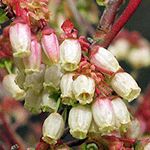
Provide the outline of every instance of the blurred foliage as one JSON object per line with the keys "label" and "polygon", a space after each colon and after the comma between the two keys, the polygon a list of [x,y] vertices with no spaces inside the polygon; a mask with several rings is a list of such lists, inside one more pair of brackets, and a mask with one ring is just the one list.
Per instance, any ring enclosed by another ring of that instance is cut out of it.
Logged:
{"label": "blurred foliage", "polygon": [[0,24],[1,24],[8,20],[8,17],[7,17],[5,12],[3,11],[4,10],[0,8]]}

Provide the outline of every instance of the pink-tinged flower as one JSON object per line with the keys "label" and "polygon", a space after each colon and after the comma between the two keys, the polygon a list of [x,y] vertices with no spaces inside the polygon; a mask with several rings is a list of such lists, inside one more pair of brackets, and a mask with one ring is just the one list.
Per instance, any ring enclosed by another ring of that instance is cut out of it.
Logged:
{"label": "pink-tinged flower", "polygon": [[73,71],[77,69],[78,67],[78,65],[81,59],[81,47],[79,41],[74,39],[67,39],[65,40],[64,40],[62,44],[60,46],[60,62],[63,69],[67,71]]}
{"label": "pink-tinged flower", "polygon": [[31,42],[31,52],[30,56],[29,56],[25,58],[24,59],[25,71],[28,72],[32,72],[39,71],[41,63],[42,56],[41,51],[41,46],[39,42],[38,42],[36,38],[34,38]]}
{"label": "pink-tinged flower", "polygon": [[69,113],[69,117],[68,122],[69,122],[70,132],[72,136],[78,139],[82,139],[86,138],[87,134],[91,124],[92,118],[92,114],[91,109],[87,106],[78,105],[78,106],[72,108]]}
{"label": "pink-tinged flower", "polygon": [[16,24],[11,26],[9,30],[9,35],[11,44],[14,52],[13,55],[16,57],[25,57],[30,55],[30,51],[31,37],[31,32],[29,26],[26,24],[20,23],[16,23]]}
{"label": "pink-tinged flower", "polygon": [[43,34],[41,41],[43,50],[44,50],[45,55],[46,55],[50,62],[51,63],[58,63],[59,59],[59,45],[57,37],[54,33],[50,33],[52,34]]}
{"label": "pink-tinged flower", "polygon": [[98,51],[94,54],[92,54],[91,59],[90,58],[91,63],[95,65],[100,71],[111,74],[119,70],[120,68],[120,66],[118,62],[111,52],[110,52],[104,48],[102,47],[100,47],[96,50]]}
{"label": "pink-tinged flower", "polygon": [[43,132],[43,136],[42,138],[45,142],[50,144],[55,143],[56,143],[59,138],[60,140],[60,138],[62,135],[64,131],[64,127],[65,127],[64,121],[61,115],[57,113],[51,113],[46,119],[44,122],[42,132]]}
{"label": "pink-tinged flower", "polygon": [[114,90],[117,94],[130,102],[136,98],[137,98],[140,93],[141,89],[140,88],[136,82],[131,75],[125,72],[121,72],[116,74],[115,75],[112,79],[111,81],[111,85]]}
{"label": "pink-tinged flower", "polygon": [[114,111],[116,124],[117,127],[121,127],[123,128],[128,126],[131,121],[130,118],[130,114],[125,104],[122,99],[118,97],[118,98],[113,99],[111,102],[112,102],[112,106]]}
{"label": "pink-tinged flower", "polygon": [[103,134],[108,133],[113,130],[115,129],[115,117],[112,105],[111,100],[110,100],[107,98],[97,98],[95,102],[92,105],[92,111],[94,120],[98,127],[100,132]]}

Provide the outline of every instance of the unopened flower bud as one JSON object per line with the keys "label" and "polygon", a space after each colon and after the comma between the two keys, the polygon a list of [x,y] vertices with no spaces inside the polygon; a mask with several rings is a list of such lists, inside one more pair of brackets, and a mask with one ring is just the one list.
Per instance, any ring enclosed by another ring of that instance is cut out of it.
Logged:
{"label": "unopened flower bud", "polygon": [[122,72],[115,74],[116,75],[112,78],[111,85],[114,90],[117,94],[130,102],[131,101],[138,97],[138,94],[139,96],[141,90],[137,83],[136,82],[133,78],[132,76],[125,72]]}
{"label": "unopened flower bud", "polygon": [[49,94],[50,93],[54,91],[58,91],[60,86],[60,81],[63,74],[61,70],[61,69],[60,65],[56,64],[58,65],[53,65],[47,68],[46,67],[44,78],[44,84],[43,84],[45,89],[48,90]]}
{"label": "unopened flower bud", "polygon": [[70,132],[72,136],[78,139],[82,139],[86,138],[88,131],[89,130],[92,119],[92,113],[89,107],[87,106],[78,105],[78,106],[72,108],[69,113],[69,122]]}
{"label": "unopened flower bud", "polygon": [[56,109],[56,100],[48,96],[51,96],[47,93],[43,93],[42,97],[41,108],[43,112],[54,112]]}
{"label": "unopened flower bud", "polygon": [[20,89],[18,85],[17,85],[15,81],[16,75],[14,74],[9,74],[5,76],[2,82],[3,85],[6,90],[9,94],[11,94],[12,97],[18,100],[23,99],[25,95],[25,94],[24,90]]}
{"label": "unopened flower bud", "polygon": [[63,119],[61,115],[57,113],[51,113],[46,119],[44,122],[42,130],[43,134],[43,135],[42,139],[47,143],[51,144],[55,144],[57,141],[62,135],[64,131],[64,127],[65,125]]}
{"label": "unopened flower bud", "polygon": [[93,79],[84,75],[81,75],[79,76],[74,80],[73,85],[73,92],[75,96],[76,99],[82,104],[88,104],[92,102],[94,94],[95,88],[95,83]]}
{"label": "unopened flower bud", "polygon": [[22,57],[20,58],[24,57],[29,56],[30,52],[31,35],[31,32],[29,26],[26,24],[20,23],[16,23],[16,24],[10,27],[9,32],[10,41],[14,52],[13,55],[16,57]]}
{"label": "unopened flower bud", "polygon": [[48,58],[51,64],[52,63],[58,63],[59,59],[59,45],[57,37],[54,33],[52,33],[48,35],[43,35],[41,41],[44,52]]}
{"label": "unopened flower bud", "polygon": [[122,125],[124,126],[129,124],[131,120],[130,119],[130,115],[127,108],[125,104],[122,100],[121,98],[116,98],[111,101],[112,103],[113,108],[115,116],[116,126],[119,127]]}
{"label": "unopened flower bud", "polygon": [[60,83],[61,92],[61,96],[62,102],[63,103],[67,105],[71,105],[74,104],[75,100],[76,101],[73,95],[72,87],[73,81],[73,75],[75,74],[70,73],[68,74],[63,75],[63,76]]}
{"label": "unopened flower bud", "polygon": [[81,47],[79,41],[74,39],[67,39],[65,40],[64,40],[62,44],[60,46],[60,62],[63,69],[67,71],[73,71],[77,69],[78,67],[78,65],[81,59]]}
{"label": "unopened flower bud", "polygon": [[98,69],[102,70],[102,71],[107,73],[108,72],[113,73],[119,70],[120,67],[118,62],[114,56],[113,57],[112,53],[105,49],[106,48],[99,47],[97,52],[91,56],[91,60],[90,60],[92,64],[94,64]]}
{"label": "unopened flower bud", "polygon": [[35,72],[39,71],[41,63],[42,54],[41,53],[41,47],[40,42],[39,44],[36,38],[32,40],[31,43],[31,52],[30,56],[26,57],[25,57],[23,61],[24,61],[25,68],[25,72]]}
{"label": "unopened flower bud", "polygon": [[111,131],[115,129],[115,117],[113,109],[111,102],[112,101],[106,98],[102,99],[101,98],[97,98],[95,102],[92,105],[92,111],[94,120],[98,127],[100,132],[103,134],[105,133],[109,133]]}

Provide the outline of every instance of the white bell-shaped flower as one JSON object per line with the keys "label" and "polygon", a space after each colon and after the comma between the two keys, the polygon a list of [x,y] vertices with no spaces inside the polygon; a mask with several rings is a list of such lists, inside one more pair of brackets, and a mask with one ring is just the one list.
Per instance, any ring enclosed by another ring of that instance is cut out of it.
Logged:
{"label": "white bell-shaped flower", "polygon": [[76,101],[74,97],[73,92],[72,85],[73,87],[72,83],[73,85],[73,75],[75,74],[72,73],[67,74],[63,75],[63,76],[60,83],[61,95],[62,103],[66,104],[67,105],[71,105]]}
{"label": "white bell-shaped flower", "polygon": [[113,43],[115,44],[110,45],[108,49],[108,51],[109,49],[111,53],[119,60],[123,60],[127,58],[128,58],[128,56],[130,49],[130,44],[127,39],[123,38],[119,38],[118,40]]}
{"label": "white bell-shaped flower", "polygon": [[62,135],[64,131],[64,127],[65,127],[64,121],[61,115],[57,113],[51,113],[46,119],[44,122],[42,130],[43,134],[43,135],[42,139],[47,143],[51,144],[55,144],[57,141]]}
{"label": "white bell-shaped flower", "polygon": [[59,90],[60,86],[60,82],[63,75],[63,73],[62,73],[60,65],[56,64],[51,66],[47,68],[46,67],[44,78],[44,85],[43,83],[45,90],[46,88],[49,92],[50,93],[54,91],[55,91]]}
{"label": "white bell-shaped flower", "polygon": [[55,99],[51,98],[49,94],[45,92],[43,92],[42,97],[41,108],[43,112],[53,112],[57,109],[56,108],[57,103]]}
{"label": "white bell-shaped flower", "polygon": [[92,111],[94,120],[98,127],[100,132],[103,134],[108,133],[113,130],[115,129],[115,117],[113,109],[111,102],[112,101],[107,98],[97,98],[95,102],[92,105]]}
{"label": "white bell-shaped flower", "polygon": [[115,116],[116,124],[117,127],[120,127],[122,124],[124,126],[129,124],[131,120],[130,119],[130,114],[125,104],[121,98],[116,98],[111,101],[112,103],[113,108]]}
{"label": "white bell-shaped flower", "polygon": [[116,76],[113,77],[111,81],[111,85],[114,90],[117,94],[130,102],[131,101],[138,97],[138,94],[139,96],[141,90],[137,83],[136,82],[131,75],[125,72],[121,72],[114,75]]}
{"label": "white bell-shaped flower", "polygon": [[26,91],[25,100],[24,107],[28,110],[34,114],[38,114],[41,113],[41,108],[42,98],[42,94],[40,93],[36,93],[33,89],[29,89]]}
{"label": "white bell-shaped flower", "polygon": [[132,49],[129,54],[128,59],[129,63],[134,67],[138,69],[144,67],[146,67],[150,65],[150,49],[146,47],[147,48],[142,47],[144,48],[138,48],[138,49],[136,48]]}
{"label": "white bell-shaped flower", "polygon": [[69,120],[68,120],[69,122],[70,132],[72,136],[78,139],[82,139],[86,138],[87,134],[91,124],[92,118],[92,113],[89,107],[87,106],[78,105],[78,106],[72,108],[69,113]]}
{"label": "white bell-shaped flower", "polygon": [[25,95],[24,89],[23,91],[18,85],[17,85],[15,81],[16,77],[16,74],[9,74],[5,76],[2,82],[3,86],[8,93],[14,98],[18,100],[23,99]]}
{"label": "white bell-shaped flower", "polygon": [[93,64],[102,71],[107,73],[108,72],[113,73],[119,70],[120,68],[120,66],[117,60],[110,51],[109,51],[102,47],[99,47],[96,53],[91,56],[91,60],[90,60],[92,64]]}
{"label": "white bell-shaped flower", "polygon": [[9,35],[11,44],[14,52],[13,55],[16,57],[25,57],[30,55],[30,51],[31,37],[31,32],[29,26],[26,24],[20,23],[16,23],[16,24],[11,26],[9,30]]}
{"label": "white bell-shaped flower", "polygon": [[73,71],[77,69],[78,67],[78,65],[81,59],[81,47],[79,41],[75,39],[67,39],[65,40],[64,40],[62,44],[60,46],[60,62],[63,69],[67,71]]}
{"label": "white bell-shaped flower", "polygon": [[84,75],[81,75],[77,77],[73,82],[73,92],[75,96],[75,98],[80,102],[78,103],[84,104],[88,104],[92,102],[95,90],[95,83],[94,79],[91,78]]}
{"label": "white bell-shaped flower", "polygon": [[142,130],[142,126],[139,120],[135,119],[136,120],[132,120],[129,125],[127,132],[127,137],[135,139],[140,137],[141,136],[143,131]]}

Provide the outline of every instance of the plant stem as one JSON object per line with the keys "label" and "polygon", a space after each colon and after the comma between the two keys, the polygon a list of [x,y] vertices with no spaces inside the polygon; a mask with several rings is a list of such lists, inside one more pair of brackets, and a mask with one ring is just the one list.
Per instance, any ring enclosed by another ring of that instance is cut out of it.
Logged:
{"label": "plant stem", "polygon": [[[97,27],[97,30],[95,34],[95,38],[102,38],[111,30],[112,24],[113,24],[118,10],[120,6],[123,2],[123,0],[109,0],[108,5],[107,3],[106,9],[105,9],[101,18]],[[102,39],[101,40],[102,42]]]}
{"label": "plant stem", "polygon": [[125,9],[119,18],[112,27],[111,31],[106,34],[106,35],[103,42],[99,45],[105,48],[107,48],[118,33],[127,22],[131,17],[138,7],[142,0],[130,0],[127,7]]}
{"label": "plant stem", "polygon": [[1,111],[0,113],[0,119],[2,123],[2,124],[5,129],[7,136],[8,138],[9,136],[9,139],[12,145],[17,144],[18,145],[20,150],[23,150],[24,149],[23,146],[19,140],[15,137],[15,133],[14,132],[9,126],[7,122],[3,113]]}

